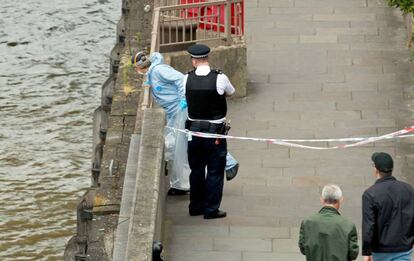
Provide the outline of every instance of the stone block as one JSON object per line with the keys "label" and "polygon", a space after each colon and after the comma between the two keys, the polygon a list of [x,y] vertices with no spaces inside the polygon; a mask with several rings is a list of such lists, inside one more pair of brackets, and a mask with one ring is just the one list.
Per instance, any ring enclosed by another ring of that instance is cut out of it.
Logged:
{"label": "stone block", "polygon": [[156,240],[157,228],[157,213],[159,210],[159,204],[163,204],[158,199],[162,196],[160,192],[160,180],[161,170],[163,166],[163,152],[164,134],[163,129],[165,118],[165,112],[161,109],[150,109],[145,111],[142,126],[142,133],[138,161],[138,169],[136,181],[133,205],[130,223],[126,256],[127,260],[141,260],[152,253],[152,242]]}
{"label": "stone block", "polygon": [[270,177],[266,179],[266,184],[269,186],[284,186],[292,184],[292,178],[290,177]]}
{"label": "stone block", "polygon": [[176,249],[182,251],[213,251],[213,238],[211,237],[207,237],[189,236],[191,237],[183,236],[176,236],[178,237],[174,237],[168,245],[168,250],[174,250]]}
{"label": "stone block", "polygon": [[335,110],[335,103],[331,101],[330,102],[326,101],[293,101],[291,102],[279,102],[275,104],[274,110],[277,111],[324,111]]}
{"label": "stone block", "polygon": [[307,91],[295,92],[294,95],[294,101],[332,101],[347,100],[351,100],[351,92],[347,91],[332,91],[326,90],[321,92]]}
{"label": "stone block", "polygon": [[270,9],[274,8],[278,8],[293,7],[294,5],[294,1],[292,0],[281,0],[276,2],[271,0],[259,0],[259,7],[271,7]]}
{"label": "stone block", "polygon": [[244,252],[243,255],[243,261],[287,261],[285,260],[294,261],[303,261],[305,260],[305,256],[301,255],[302,254],[287,253],[270,253],[250,252]]}
{"label": "stone block", "polygon": [[180,237],[184,236],[191,237],[198,237],[196,236],[203,237],[209,236],[212,237],[224,237],[229,235],[229,227],[226,225],[219,225],[215,226],[209,225],[205,226],[195,225],[174,225],[171,229],[171,233],[176,237]]}
{"label": "stone block", "polygon": [[247,251],[268,252],[272,252],[272,242],[270,239],[256,238],[231,237],[225,238],[214,238],[214,250],[219,251]]}
{"label": "stone block", "polygon": [[252,8],[246,9],[246,19],[249,21],[254,21],[254,19],[252,18],[258,17],[262,17],[262,18],[270,13],[270,9],[269,7],[265,5],[262,5],[258,4],[260,5],[256,8]]}
{"label": "stone block", "polygon": [[342,128],[346,126],[358,127],[362,128],[377,127],[375,128],[384,127],[389,127],[391,128],[396,127],[396,123],[394,119],[377,119],[365,120],[360,119],[362,120],[339,120],[334,122],[335,127],[340,128]]}
{"label": "stone block", "polygon": [[272,243],[273,247],[273,252],[282,253],[300,253],[299,247],[298,244],[298,239],[294,238],[295,239],[273,239]]}
{"label": "stone block", "polygon": [[345,28],[341,27],[343,28],[320,28],[316,29],[316,33],[320,35],[378,35],[378,33],[379,33],[377,28],[360,28],[362,27],[354,28]]}
{"label": "stone block", "polygon": [[294,20],[290,21],[277,21],[274,25],[278,28],[293,28],[291,29],[300,28],[309,28],[313,29],[320,28],[340,28],[338,27],[345,28],[349,28],[350,26],[350,22],[346,21],[297,21]]}
{"label": "stone block", "polygon": [[[334,9],[335,13],[342,14],[346,14],[365,13],[371,13],[382,14],[386,13],[388,8],[384,8],[372,7],[359,8],[343,6],[339,7],[335,7]],[[363,25],[360,25],[360,27],[363,27]],[[375,21],[378,22],[380,21]]]}
{"label": "stone block", "polygon": [[301,35],[300,38],[300,42],[303,43],[336,43],[338,39],[338,36],[336,35]]}
{"label": "stone block", "polygon": [[249,238],[289,238],[290,234],[289,228],[283,227],[274,227],[254,226],[230,226],[230,236],[236,238],[240,237]]}
{"label": "stone block", "polygon": [[383,69],[381,65],[364,66],[354,65],[348,66],[350,65],[332,65],[334,66],[330,66],[328,72],[333,73],[355,73],[374,74],[381,74],[383,73]]}
{"label": "stone block", "polygon": [[[376,82],[369,82],[357,81],[359,82],[354,82],[334,83],[324,83],[323,86],[323,90],[326,91],[377,91],[378,89],[378,83]],[[357,108],[354,109],[357,110]]]}
{"label": "stone block", "polygon": [[275,73],[270,75],[270,83],[291,83],[295,84],[302,83],[317,83],[315,84],[327,82],[328,83],[333,83],[344,82],[345,78],[344,74],[323,74],[319,75],[305,74],[299,74],[301,73],[293,74],[279,74]]}
{"label": "stone block", "polygon": [[353,50],[368,50],[385,51],[389,49],[389,44],[388,44],[381,42],[367,42],[365,43],[355,43],[351,44],[350,49]]}
{"label": "stone block", "polygon": [[[356,42],[361,43],[365,41],[365,36],[363,35],[338,35],[338,43],[345,43],[347,44],[354,43]],[[348,44],[348,50],[350,49]]]}
{"label": "stone block", "polygon": [[374,21],[376,18],[376,14],[373,14],[369,13],[367,14],[328,14],[314,15],[313,18],[314,21]]}
{"label": "stone block", "polygon": [[363,0],[350,0],[346,1],[336,0],[296,0],[295,3],[295,7],[319,7],[323,8],[330,7],[351,7],[356,9],[358,8],[365,7],[367,6],[365,1]]}
{"label": "stone block", "polygon": [[384,101],[380,101],[372,100],[368,102],[358,101],[341,101],[336,104],[336,107],[338,111],[349,110],[362,110],[377,109],[381,110],[388,107],[388,103],[384,104]]}
{"label": "stone block", "polygon": [[[386,20],[377,20],[373,21],[352,21],[350,22],[350,26],[351,28],[368,27],[383,28],[388,26],[390,22]],[[387,10],[383,8],[379,10]]]}
{"label": "stone block", "polygon": [[306,176],[314,176],[315,174],[315,169],[311,167],[291,167],[289,168],[283,168],[283,176],[287,177]]}
{"label": "stone block", "polygon": [[333,14],[334,12],[334,8],[332,7],[320,6],[322,7],[316,7],[312,6],[308,7],[296,7],[292,8],[288,8],[272,7],[270,9],[270,14],[310,14],[308,13],[315,14]]}
{"label": "stone block", "polygon": [[263,226],[274,227],[278,226],[278,219],[275,217],[252,217],[244,215],[236,215],[232,213],[231,213],[226,217],[226,221],[230,224],[234,226]]}
{"label": "stone block", "polygon": [[361,119],[361,111],[356,110],[354,111],[306,111],[301,113],[301,120],[312,120],[317,119],[332,120],[332,121],[337,119],[346,120],[352,120]]}
{"label": "stone block", "polygon": [[386,109],[382,109],[384,110],[362,110],[361,113],[361,118],[364,119],[389,119],[391,120],[396,118],[396,116],[397,116],[395,111],[393,111]]}
{"label": "stone block", "polygon": [[173,249],[175,250],[168,252],[166,258],[170,261],[195,261],[193,260],[202,261],[209,261],[213,260],[218,261],[242,261],[241,252],[237,252],[215,251],[183,251],[177,250]]}
{"label": "stone block", "polygon": [[[328,43],[315,43],[307,42],[309,43],[288,44],[276,44],[273,46],[273,50],[289,50],[293,49],[300,50],[305,50],[310,52],[314,50],[349,50],[349,44],[345,44],[336,42]],[[322,72],[326,73],[326,70]]]}

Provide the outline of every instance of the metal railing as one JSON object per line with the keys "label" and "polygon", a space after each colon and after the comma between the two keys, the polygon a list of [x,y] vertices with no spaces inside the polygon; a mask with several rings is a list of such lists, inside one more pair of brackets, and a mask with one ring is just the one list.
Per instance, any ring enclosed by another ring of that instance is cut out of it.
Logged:
{"label": "metal railing", "polygon": [[[181,4],[158,7],[154,11],[154,33],[158,34],[157,39],[155,43],[157,48],[168,46],[183,44],[189,44],[202,41],[207,41],[222,40],[224,45],[231,45],[233,37],[243,37],[243,0],[231,0],[209,1],[203,2],[182,4],[189,0],[180,0]],[[175,0],[163,0],[166,2]]]}
{"label": "metal railing", "polygon": [[[217,41],[222,41],[224,45],[231,45],[236,38],[242,39],[244,35],[243,0],[156,0],[156,7],[154,10],[152,35],[150,53],[160,51],[160,48],[165,47],[189,44],[198,42]],[[142,109],[151,107],[152,103],[149,93],[149,86],[144,86],[144,93]]]}

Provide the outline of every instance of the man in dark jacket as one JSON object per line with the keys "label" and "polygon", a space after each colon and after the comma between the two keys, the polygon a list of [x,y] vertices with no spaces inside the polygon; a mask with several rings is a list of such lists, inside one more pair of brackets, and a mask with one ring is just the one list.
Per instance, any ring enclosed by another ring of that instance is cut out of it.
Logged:
{"label": "man in dark jacket", "polygon": [[393,164],[392,158],[389,154],[382,152],[372,154],[372,159],[375,169],[374,174],[378,181],[365,191],[362,197],[363,218],[362,227],[362,240],[363,238],[362,253],[365,261],[399,260],[411,260],[410,256],[413,250],[414,238],[414,191],[412,186],[406,183],[397,180],[392,176]]}
{"label": "man in dark jacket", "polygon": [[355,225],[340,215],[338,211],[343,199],[341,189],[336,185],[327,185],[322,189],[321,202],[324,206],[318,213],[311,216],[304,220],[301,225],[300,230],[299,247],[302,254],[306,255],[306,261],[345,261],[357,259],[359,249],[358,245],[357,232]]}

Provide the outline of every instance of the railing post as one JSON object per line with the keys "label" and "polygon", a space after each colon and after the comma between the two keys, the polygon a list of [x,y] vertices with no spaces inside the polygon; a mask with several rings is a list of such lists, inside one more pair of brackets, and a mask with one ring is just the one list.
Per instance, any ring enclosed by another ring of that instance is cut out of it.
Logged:
{"label": "railing post", "polygon": [[231,27],[231,6],[232,0],[227,0],[227,1],[225,5],[225,29],[226,41],[226,45],[230,45],[232,44]]}
{"label": "railing post", "polygon": [[158,34],[160,30],[159,26],[160,24],[160,8],[155,8],[154,12],[153,23],[152,37],[151,42],[150,53],[159,51],[159,39]]}

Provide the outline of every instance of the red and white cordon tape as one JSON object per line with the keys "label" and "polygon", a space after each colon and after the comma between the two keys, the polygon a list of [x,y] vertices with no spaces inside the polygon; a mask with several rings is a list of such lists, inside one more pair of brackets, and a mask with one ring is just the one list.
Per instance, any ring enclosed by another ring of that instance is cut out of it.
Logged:
{"label": "red and white cordon tape", "polygon": [[[167,126],[166,128],[174,131],[183,133],[187,135],[189,139],[193,136],[206,138],[225,139],[245,140],[265,142],[271,144],[298,148],[320,150],[324,150],[341,149],[355,147],[379,141],[399,138],[414,137],[414,134],[406,135],[414,132],[414,124],[413,126],[407,127],[401,130],[380,136],[376,137],[354,138],[325,139],[277,139],[265,138],[243,137],[236,136],[215,134],[199,132],[190,131],[186,129],[179,129]],[[296,142],[352,142],[354,143],[340,145],[329,147],[321,147],[304,145],[295,143]]]}

